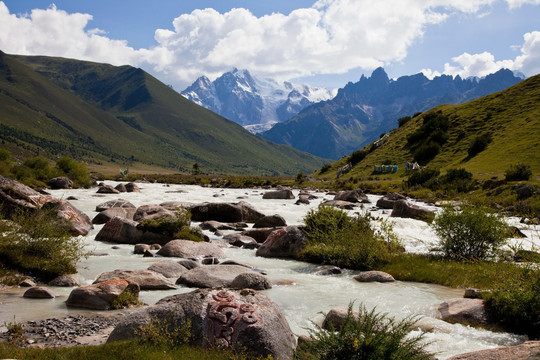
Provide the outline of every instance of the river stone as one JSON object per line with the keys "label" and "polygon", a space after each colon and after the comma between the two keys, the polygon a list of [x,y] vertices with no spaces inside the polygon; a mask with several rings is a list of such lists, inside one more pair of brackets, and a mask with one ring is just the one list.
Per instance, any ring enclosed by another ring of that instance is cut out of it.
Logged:
{"label": "river stone", "polygon": [[161,274],[148,270],[114,270],[114,271],[102,273],[98,277],[93,283],[94,284],[110,280],[122,279],[134,281],[139,285],[141,290],[163,290],[176,289],[177,287],[168,279]]}
{"label": "river stone", "polygon": [[259,228],[257,229],[249,229],[242,232],[241,231],[241,235],[247,236],[253,238],[256,242],[261,244],[265,242],[268,237],[277,229],[273,228]]}
{"label": "river stone", "polygon": [[228,223],[243,222],[253,223],[265,216],[250,205],[250,204],[246,202],[242,201],[238,203],[208,203],[196,204],[188,207],[191,213],[191,219],[194,221],[198,221],[202,222],[211,220]]}
{"label": "river stone", "polygon": [[308,199],[304,198],[300,198],[294,203],[297,205],[309,205],[310,203],[310,201]]}
{"label": "river stone", "polygon": [[178,261],[178,264],[182,265],[184,267],[188,270],[194,269],[195,268],[200,266],[202,265],[198,262],[190,259],[182,259]]}
{"label": "river stone", "polygon": [[295,199],[295,197],[291,190],[277,190],[273,191],[264,192],[263,199]]}
{"label": "river stone", "polygon": [[136,209],[135,205],[128,201],[123,199],[118,199],[114,200],[111,200],[100,204],[96,206],[96,212],[101,212],[111,208],[117,208]]}
{"label": "river stone", "polygon": [[191,287],[207,288],[214,287],[230,287],[236,276],[248,272],[254,272],[246,267],[234,265],[207,265],[205,266],[201,266],[188,271],[179,277],[176,283],[185,285]]}
{"label": "river stone", "polygon": [[167,217],[172,217],[170,218],[177,217],[173,211],[165,209],[165,208],[159,205],[144,205],[139,207],[138,207],[133,217],[133,221],[141,222],[144,220],[150,220],[159,219]]}
{"label": "river stone", "polygon": [[240,274],[234,278],[231,284],[231,287],[236,288],[248,288],[256,290],[264,290],[269,289],[272,287],[270,283],[266,277],[259,273],[251,272],[246,272],[241,274]]}
{"label": "river stone", "polygon": [[127,193],[128,192],[140,192],[140,188],[135,184],[131,182],[125,185]]}
{"label": "river stone", "polygon": [[134,254],[143,254],[147,251],[150,251],[151,249],[151,245],[147,244],[136,244],[134,248]]}
{"label": "river stone", "polygon": [[175,279],[179,277],[188,270],[183,266],[177,262],[172,260],[163,260],[158,262],[151,265],[148,270],[156,272],[161,274],[167,278],[175,278]]}
{"label": "river stone", "polygon": [[133,281],[125,279],[117,279],[102,282],[95,284],[77,288],[72,290],[66,302],[67,306],[72,307],[85,308],[97,310],[109,310],[114,300],[116,300],[123,292],[130,292],[138,296],[140,289],[139,285]]}
{"label": "river stone", "polygon": [[211,257],[224,258],[225,255],[222,249],[217,246],[217,245],[205,242],[196,242],[188,240],[173,240],[164,245],[157,253],[158,255],[166,257],[195,258]]}
{"label": "river stone", "polygon": [[223,237],[230,245],[238,247],[251,248],[251,249],[256,248],[260,246],[261,245],[257,243],[254,238],[245,235],[237,234],[228,234]]}
{"label": "river stone", "polygon": [[281,216],[277,214],[273,214],[275,215],[271,215],[265,216],[257,221],[253,226],[253,228],[259,228],[278,227],[282,227],[287,226],[285,219]]}
{"label": "river stone", "polygon": [[120,192],[112,187],[111,185],[103,185],[101,186],[100,186],[97,192],[97,193],[102,194],[119,194]]}
{"label": "river stone", "polygon": [[106,342],[110,342],[137,338],[141,328],[153,322],[163,323],[169,321],[172,328],[181,328],[189,318],[191,323],[192,341],[191,345],[208,348],[220,347],[246,351],[250,358],[272,358],[285,360],[292,359],[294,350],[296,346],[296,340],[282,312],[274,302],[264,295],[254,290],[233,290],[204,289],[187,293],[175,295],[164,298],[154,305],[130,313],[112,332]]}
{"label": "river stone", "polygon": [[19,284],[20,287],[32,287],[36,286],[36,282],[29,278],[26,278],[20,283]]}
{"label": "river stone", "polygon": [[323,205],[327,206],[331,206],[336,207],[342,209],[352,210],[358,206],[358,204],[356,203],[340,200],[331,200],[327,201],[324,201]]}
{"label": "river stone", "polygon": [[267,239],[256,251],[256,256],[267,257],[296,258],[300,252],[305,246],[307,243],[307,239],[304,233],[296,226],[288,226],[288,227],[275,230]]}
{"label": "river stone", "polygon": [[172,237],[147,231],[144,231],[137,228],[138,223],[135,221],[118,217],[114,217],[106,223],[96,236],[95,241],[103,241],[124,244],[136,244],[140,243],[153,244],[155,243],[160,244],[164,244],[172,240]]}
{"label": "river stone", "polygon": [[490,349],[476,351],[454,356],[447,360],[534,360],[540,358],[540,341],[526,341],[525,343],[517,345],[501,347]]}
{"label": "river stone", "polygon": [[72,189],[73,187],[73,181],[70,179],[66,177],[56,177],[49,180],[48,185],[51,189]]}
{"label": "river stone", "polygon": [[342,270],[338,267],[333,266],[328,268],[320,270],[315,273],[316,275],[325,276],[342,274]]}
{"label": "river stone", "polygon": [[206,221],[201,223],[199,226],[202,230],[208,230],[215,233],[220,230],[235,230],[235,227],[216,221],[210,220],[211,221]]}
{"label": "river stone", "polygon": [[354,277],[355,280],[361,282],[394,282],[395,280],[392,275],[389,274],[385,272],[379,271],[366,271],[359,274]]}
{"label": "river stone", "polygon": [[398,193],[389,193],[378,200],[376,204],[377,207],[383,209],[393,209],[394,205],[394,203],[398,200],[404,200],[407,198],[406,197]]}
{"label": "river stone", "polygon": [[450,323],[458,323],[467,325],[487,327],[492,324],[485,308],[483,300],[479,299],[458,298],[456,299],[452,299],[446,302],[441,303],[438,307],[438,317]]}
{"label": "river stone", "polygon": [[96,225],[100,224],[104,224],[116,216],[126,219],[132,220],[136,210],[135,208],[130,208],[114,207],[105,210],[99,213],[92,219],[92,223]]}
{"label": "river stone", "polygon": [[334,200],[344,201],[354,203],[369,203],[368,197],[360,189],[356,189],[356,190],[345,191],[341,191],[337,192],[334,198]]}
{"label": "river stone", "polygon": [[117,185],[114,188],[120,192],[120,193],[124,192],[128,192],[127,191],[125,184],[121,183]]}
{"label": "river stone", "polygon": [[[326,315],[321,328],[328,330],[332,329],[337,330],[341,328],[345,323],[346,319],[348,315],[348,307],[338,306],[339,307],[332,308]],[[354,318],[358,319],[359,313],[353,310],[352,314]]]}
{"label": "river stone", "polygon": [[24,292],[23,297],[28,298],[38,298],[42,299],[49,298],[47,299],[55,298],[57,295],[51,290],[45,287],[41,286],[35,286],[30,288]]}
{"label": "river stone", "polygon": [[430,221],[434,218],[434,212],[428,209],[423,208],[416,205],[410,204],[405,200],[397,200],[394,204],[393,210],[390,216],[392,217],[411,218],[419,220]]}
{"label": "river stone", "polygon": [[71,287],[80,286],[80,281],[76,275],[69,274],[65,274],[57,277],[49,282],[48,285],[50,286],[67,287]]}

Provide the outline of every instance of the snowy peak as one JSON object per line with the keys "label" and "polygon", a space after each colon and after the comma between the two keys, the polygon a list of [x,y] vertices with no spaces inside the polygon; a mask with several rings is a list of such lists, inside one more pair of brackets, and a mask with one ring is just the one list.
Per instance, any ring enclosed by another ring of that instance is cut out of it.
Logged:
{"label": "snowy peak", "polygon": [[261,129],[267,129],[271,124],[284,121],[296,115],[305,107],[317,102],[332,99],[332,94],[328,89],[312,87],[308,85],[299,85],[288,82],[278,82],[272,79],[262,79],[254,77],[245,69],[241,70],[234,68],[232,71],[225,73],[212,82],[205,76],[201,76],[189,87],[182,92],[186,98],[244,126],[253,132],[257,132]]}

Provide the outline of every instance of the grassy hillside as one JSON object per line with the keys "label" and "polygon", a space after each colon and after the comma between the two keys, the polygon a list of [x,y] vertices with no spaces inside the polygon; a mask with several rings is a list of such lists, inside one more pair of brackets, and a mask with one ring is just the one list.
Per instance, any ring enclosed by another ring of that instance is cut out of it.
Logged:
{"label": "grassy hillside", "polygon": [[30,153],[53,157],[67,155],[87,161],[121,168],[141,165],[174,169],[178,171],[189,171],[194,163],[198,163],[202,172],[265,175],[296,174],[301,171],[311,172],[323,163],[322,159],[293,149],[287,146],[274,144],[251,134],[238,125],[191,102],[142,70],[127,66],[120,67],[60,58],[12,56],[0,53],[0,123],[3,146],[26,149]]}
{"label": "grassy hillside", "polygon": [[[461,105],[441,105],[413,118],[400,127],[391,131],[384,137],[362,149],[367,154],[363,160],[353,166],[352,171],[345,175],[343,179],[354,177],[368,178],[373,177],[397,180],[406,176],[404,166],[406,162],[412,162],[414,158],[414,150],[407,139],[422,127],[426,118],[440,111],[443,116],[448,119],[449,125],[445,133],[445,140],[434,158],[424,162],[428,167],[440,169],[442,173],[451,168],[463,168],[474,174],[475,178],[487,179],[496,176],[502,176],[511,165],[520,163],[530,166],[537,180],[540,175],[540,74],[526,80],[506,90],[483,97]],[[315,174],[320,178],[331,180],[336,178],[336,170],[349,162],[351,156],[346,156],[334,163],[322,175],[319,170]],[[478,136],[486,136],[492,139],[485,149],[474,156],[469,156],[469,148]],[[394,164],[400,166],[397,173],[380,175],[372,173],[375,164]],[[426,132],[426,138],[431,133]]]}

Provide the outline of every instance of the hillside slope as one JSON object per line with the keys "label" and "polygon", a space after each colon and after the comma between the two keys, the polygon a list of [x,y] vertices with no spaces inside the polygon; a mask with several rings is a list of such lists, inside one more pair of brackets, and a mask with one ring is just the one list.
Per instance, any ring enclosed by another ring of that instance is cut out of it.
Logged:
{"label": "hillside slope", "polygon": [[0,58],[0,121],[2,141],[14,143],[42,154],[53,155],[65,154],[90,161],[119,163],[120,168],[137,162],[180,170],[189,171],[196,161],[202,171],[214,173],[273,175],[312,171],[322,164],[323,159],[254,136],[240,126],[187,100],[181,95],[140,69],[127,66],[116,67],[108,65],[61,58],[14,56],[1,53]]}
{"label": "hillside slope", "polygon": [[[404,164],[415,159],[408,137],[419,130],[427,118],[440,111],[443,117],[448,119],[449,124],[444,141],[437,155],[424,163],[431,168],[438,168],[444,171],[451,168],[464,168],[479,178],[489,178],[493,176],[501,176],[512,165],[522,163],[530,166],[535,176],[540,176],[540,74],[520,82],[508,89],[459,105],[441,105],[419,115],[398,128],[391,131],[382,139],[366,146],[362,149],[367,155],[343,178],[374,176],[374,165],[387,164],[395,164],[400,167],[396,174],[376,175],[386,178],[397,178],[405,176]],[[491,141],[484,150],[473,156],[469,156],[468,150],[477,137],[485,135],[490,137]],[[335,179],[337,169],[347,164],[351,156],[345,156],[336,162],[325,173],[315,172],[318,177],[328,179]]]}

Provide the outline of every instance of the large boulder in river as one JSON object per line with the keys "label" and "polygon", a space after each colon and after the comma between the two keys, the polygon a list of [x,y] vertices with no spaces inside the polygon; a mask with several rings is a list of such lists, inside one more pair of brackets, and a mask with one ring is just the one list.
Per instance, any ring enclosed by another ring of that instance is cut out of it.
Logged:
{"label": "large boulder in river", "polygon": [[61,200],[48,195],[44,195],[31,188],[16,181],[2,176],[0,176],[0,204],[5,215],[9,217],[19,211],[27,211],[31,214],[36,212],[42,209],[50,212],[55,215],[60,226],[65,227],[71,234],[78,235],[86,235],[93,227],[89,217],[66,200]]}
{"label": "large boulder in river", "polygon": [[99,212],[112,208],[117,208],[136,209],[135,205],[128,201],[123,199],[118,199],[114,200],[111,200],[100,204],[96,206],[96,211]]}
{"label": "large boulder in river", "polygon": [[357,207],[358,207],[358,203],[356,203],[340,200],[327,200],[329,201],[325,201],[322,203],[326,206],[331,206],[336,207],[342,209],[352,210]]}
{"label": "large boulder in river", "polygon": [[174,212],[163,207],[159,205],[145,205],[138,207],[133,217],[134,221],[140,222],[144,220],[154,220],[163,218],[168,217],[172,218],[176,216]]}
{"label": "large boulder in river", "polygon": [[[325,318],[321,327],[324,329],[328,330],[332,329],[337,330],[342,328],[345,324],[347,318],[349,314],[349,308],[342,306],[338,306],[333,308],[326,314]],[[352,317],[358,319],[359,315],[358,311],[352,311]]]}
{"label": "large boulder in river", "polygon": [[57,277],[52,280],[47,284],[50,286],[65,287],[69,287],[80,286],[80,281],[76,275],[70,274],[65,274]]}
{"label": "large boulder in river", "polygon": [[252,249],[260,247],[260,245],[254,238],[236,233],[232,234],[224,235],[223,239],[228,241],[229,244],[233,246],[240,247],[249,248],[247,249]]}
{"label": "large boulder in river", "polygon": [[189,270],[176,261],[172,260],[162,260],[151,265],[148,270],[156,272],[161,274],[167,278],[173,278],[177,279],[179,277],[184,273]]}
{"label": "large boulder in river", "polygon": [[168,323],[172,330],[182,328],[189,319],[191,323],[192,345],[208,348],[218,347],[245,351],[250,358],[265,358],[270,357],[283,360],[292,359],[293,353],[296,346],[296,340],[282,312],[274,302],[264,295],[254,290],[212,289],[204,289],[187,293],[169,296],[146,308],[135,311],[126,316],[110,335],[107,342],[138,338],[139,330],[152,323]]}
{"label": "large boulder in river", "polygon": [[173,240],[164,245],[157,253],[158,255],[166,257],[193,258],[200,258],[209,257],[224,258],[225,255],[222,249],[217,246],[217,245],[205,242],[198,242],[187,240]]}
{"label": "large boulder in river", "polygon": [[249,229],[242,232],[241,235],[250,237],[254,239],[258,243],[264,243],[269,236],[277,229],[270,227],[269,228],[265,228]]}
{"label": "large boulder in river", "polygon": [[97,192],[97,193],[102,194],[119,194],[120,192],[110,185],[104,185],[100,186]]}
{"label": "large boulder in river", "polygon": [[263,195],[263,199],[295,199],[295,197],[291,190],[277,190],[273,191],[269,191],[264,193]]}
{"label": "large boulder in river", "polygon": [[135,221],[119,217],[114,217],[106,223],[96,236],[95,241],[103,241],[124,244],[137,244],[141,243],[150,244],[158,244],[162,245],[172,240],[173,237],[142,230],[137,227],[138,223]]}
{"label": "large boulder in river", "polygon": [[51,189],[72,189],[73,187],[73,181],[70,179],[66,177],[56,177],[49,180],[48,185]]}
{"label": "large boulder in river", "polygon": [[434,217],[434,212],[428,209],[426,209],[416,205],[410,204],[405,200],[397,200],[394,204],[392,214],[391,212],[391,217],[411,218],[419,220],[427,221],[431,221]]}
{"label": "large boulder in river", "polygon": [[355,280],[361,282],[394,282],[395,280],[393,276],[385,272],[372,270],[374,271],[366,271],[359,274],[354,277]]}
{"label": "large boulder in river", "polygon": [[194,221],[202,221],[215,220],[215,221],[232,223],[237,222],[246,222],[253,223],[265,216],[255,209],[249,204],[243,201],[238,203],[210,203],[196,204],[187,208],[191,213],[191,219]]}
{"label": "large boulder in river", "polygon": [[114,301],[121,295],[126,292],[128,292],[138,297],[140,288],[138,284],[130,280],[120,279],[116,280],[112,280],[73,289],[66,302],[67,306],[72,307],[85,308],[97,310],[110,310]]}
{"label": "large boulder in river", "polygon": [[50,299],[55,298],[57,295],[51,290],[45,287],[41,286],[33,286],[35,287],[31,287],[23,293],[23,297],[28,298]]}
{"label": "large boulder in river", "polygon": [[304,233],[296,226],[288,226],[288,227],[275,230],[258,249],[256,253],[257,256],[266,257],[296,258],[300,252],[305,246],[307,242],[307,239]]}
{"label": "large boulder in river", "polygon": [[140,188],[135,184],[131,182],[129,184],[128,182],[125,186],[127,192],[140,192]]}
{"label": "large boulder in river", "polygon": [[177,279],[176,283],[185,285],[191,287],[207,288],[214,287],[230,287],[234,279],[240,274],[248,272],[253,272],[252,270],[246,267],[237,265],[208,265],[195,268],[184,273]]}
{"label": "large boulder in river", "polygon": [[253,228],[259,228],[278,227],[282,227],[287,226],[285,219],[281,216],[277,214],[273,214],[275,215],[271,215],[265,216],[257,221],[253,226]]}
{"label": "large boulder in river", "polygon": [[268,280],[265,276],[259,273],[253,272],[246,272],[241,274],[240,274],[234,278],[231,284],[231,287],[236,288],[240,288],[244,289],[247,288],[257,290],[264,290],[272,288],[272,286]]}
{"label": "large boulder in river", "polygon": [[171,281],[161,274],[150,270],[116,270],[100,274],[93,284],[97,284],[105,281],[121,279],[130,280],[135,282],[139,285],[141,290],[164,290],[175,289],[177,288]]}
{"label": "large boulder in river", "polygon": [[99,213],[92,219],[92,223],[96,225],[101,224],[105,224],[114,217],[118,217],[130,220],[132,220],[136,210],[135,208],[112,207],[103,211]]}
{"label": "large boulder in river", "polygon": [[525,343],[517,345],[501,347],[490,349],[476,351],[454,356],[447,360],[535,360],[540,359],[540,341],[526,341]]}
{"label": "large boulder in river", "polygon": [[356,203],[369,203],[368,197],[359,189],[355,190],[345,191],[340,191],[334,196],[334,200],[347,201],[347,202]]}
{"label": "large boulder in river", "polygon": [[395,202],[399,200],[405,200],[406,198],[405,196],[398,193],[389,193],[378,200],[376,204],[377,207],[383,209],[393,209]]}
{"label": "large boulder in river", "polygon": [[438,307],[438,317],[445,321],[452,323],[458,323],[467,325],[487,327],[491,325],[490,318],[485,308],[484,301],[481,299],[457,298],[441,303]]}

